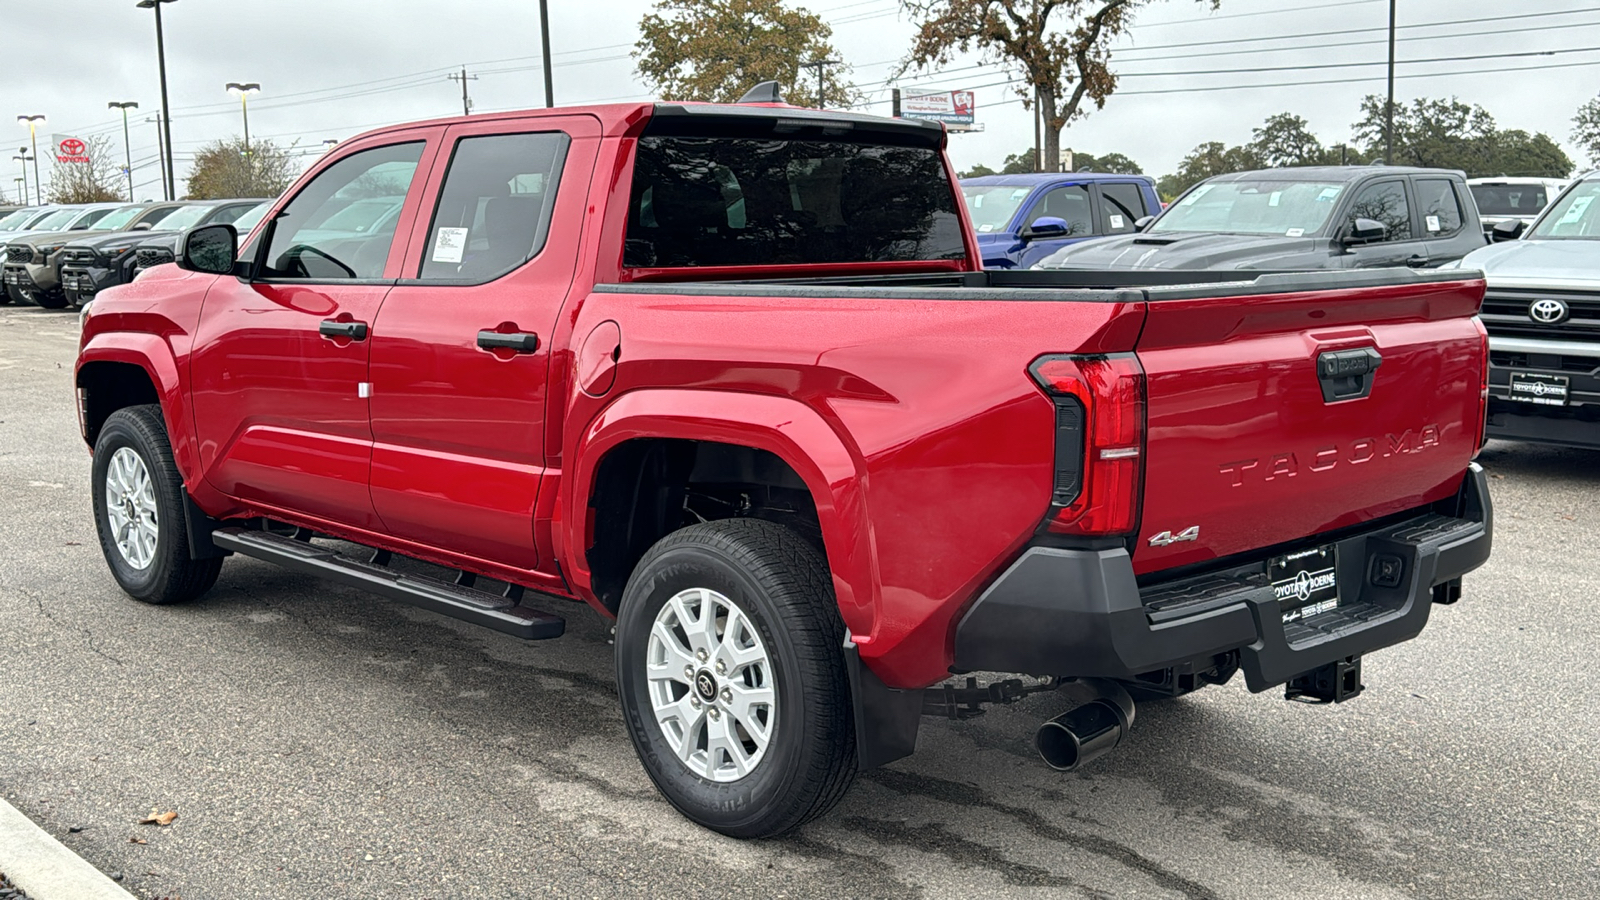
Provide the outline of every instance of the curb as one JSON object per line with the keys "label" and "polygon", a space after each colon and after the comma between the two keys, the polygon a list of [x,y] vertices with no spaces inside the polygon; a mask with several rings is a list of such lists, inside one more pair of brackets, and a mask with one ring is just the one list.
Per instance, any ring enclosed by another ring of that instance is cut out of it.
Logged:
{"label": "curb", "polygon": [[28,894],[32,900],[136,900],[132,895],[56,840],[4,800],[0,800],[0,868],[16,886]]}

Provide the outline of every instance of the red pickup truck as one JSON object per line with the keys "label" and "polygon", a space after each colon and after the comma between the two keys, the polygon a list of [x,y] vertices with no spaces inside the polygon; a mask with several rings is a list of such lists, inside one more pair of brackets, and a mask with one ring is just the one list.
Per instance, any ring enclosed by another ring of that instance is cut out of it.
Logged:
{"label": "red pickup truck", "polygon": [[[768,104],[653,103],[485,115],[387,128],[344,142],[297,181],[238,251],[231,225],[186,232],[177,259],[102,295],[86,314],[76,375],[82,432],[93,453],[93,509],[110,571],[127,594],[152,604],[190,600],[212,587],[227,554],[255,556],[532,640],[561,634],[560,603],[579,600],[615,622],[617,684],[627,728],[650,778],[684,815],[725,835],[778,835],[832,807],[858,771],[911,753],[923,714],[959,715],[1070,679],[1086,684],[1092,700],[1039,730],[1046,761],[1069,770],[1123,740],[1137,696],[1172,696],[1243,673],[1249,689],[1329,702],[1359,693],[1361,654],[1412,638],[1490,552],[1491,510],[1481,470],[1488,343],[1476,316],[1485,285],[1473,272],[1370,271],[1266,274],[1210,273],[984,272],[937,125]],[[1041,676],[946,684],[969,671]]]}

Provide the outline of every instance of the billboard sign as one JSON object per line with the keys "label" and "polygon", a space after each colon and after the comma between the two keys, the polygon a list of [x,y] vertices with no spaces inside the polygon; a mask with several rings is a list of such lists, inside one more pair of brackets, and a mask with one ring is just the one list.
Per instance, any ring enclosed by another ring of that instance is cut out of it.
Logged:
{"label": "billboard sign", "polygon": [[975,121],[975,99],[973,91],[950,91],[941,93],[904,95],[901,100],[901,117],[941,122],[951,125],[973,125]]}
{"label": "billboard sign", "polygon": [[54,135],[52,141],[55,151],[55,158],[58,163],[69,164],[88,164],[91,160],[89,154],[89,146],[87,142],[75,136],[65,135]]}

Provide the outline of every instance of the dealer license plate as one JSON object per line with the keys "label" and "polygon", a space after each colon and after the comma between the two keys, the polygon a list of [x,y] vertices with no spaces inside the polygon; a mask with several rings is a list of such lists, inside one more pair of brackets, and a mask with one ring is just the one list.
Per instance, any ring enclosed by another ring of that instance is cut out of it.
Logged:
{"label": "dealer license plate", "polygon": [[1280,607],[1283,622],[1288,623],[1310,618],[1337,609],[1339,602],[1336,575],[1336,553],[1333,547],[1325,546],[1273,558],[1268,562],[1267,573]]}
{"label": "dealer license plate", "polygon": [[1558,406],[1566,406],[1568,401],[1570,380],[1568,376],[1537,373],[1511,372],[1510,377],[1510,387],[1509,396],[1511,400],[1541,405]]}

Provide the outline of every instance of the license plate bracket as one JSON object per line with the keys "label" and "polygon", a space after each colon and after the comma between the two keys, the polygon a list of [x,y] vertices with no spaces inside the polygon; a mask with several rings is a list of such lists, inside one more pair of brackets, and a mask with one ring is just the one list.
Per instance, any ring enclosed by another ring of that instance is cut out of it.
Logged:
{"label": "license plate bracket", "polygon": [[1337,552],[1334,546],[1326,545],[1272,558],[1267,562],[1267,574],[1285,624],[1300,621],[1335,610],[1339,605],[1339,594],[1337,581]]}
{"label": "license plate bracket", "polygon": [[1566,406],[1569,401],[1570,376],[1531,372],[1511,372],[1509,384],[1509,399],[1519,402],[1550,406]]}

